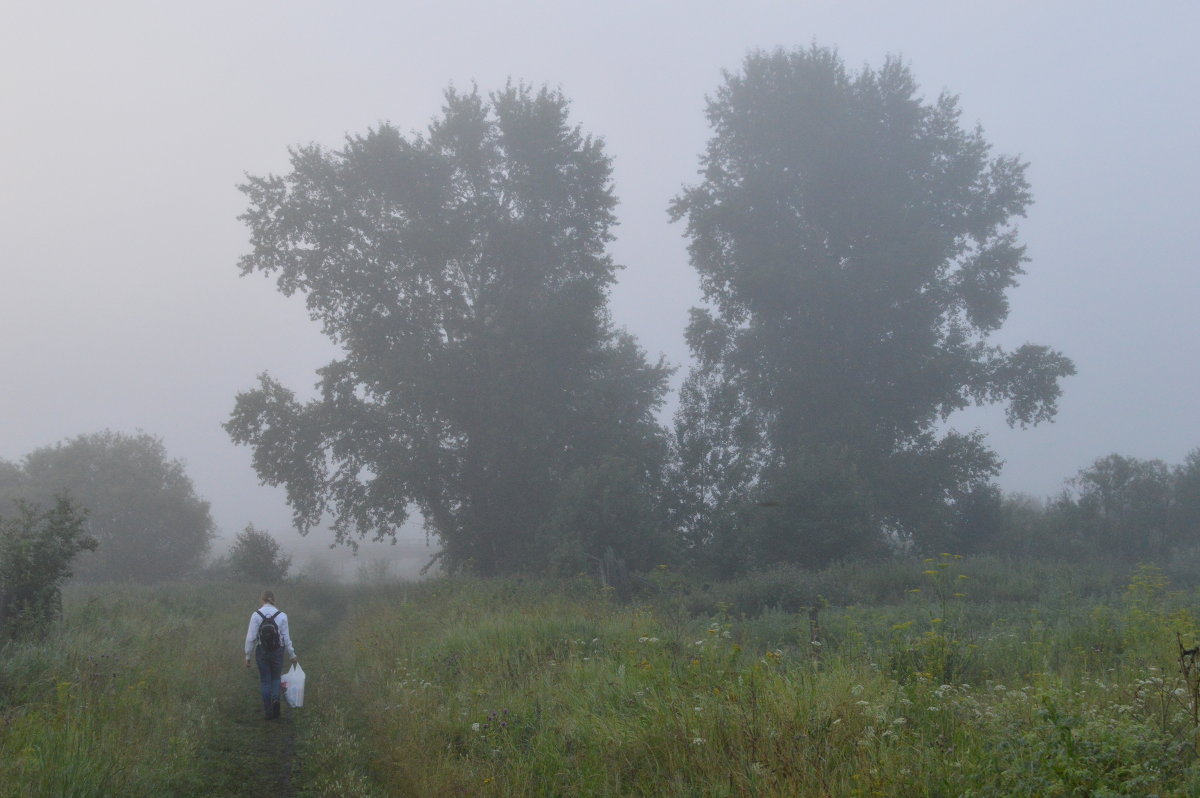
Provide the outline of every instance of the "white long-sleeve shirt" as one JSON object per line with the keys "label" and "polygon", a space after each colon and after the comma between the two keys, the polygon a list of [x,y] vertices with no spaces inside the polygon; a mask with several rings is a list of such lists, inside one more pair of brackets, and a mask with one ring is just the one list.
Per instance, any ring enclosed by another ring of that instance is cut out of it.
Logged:
{"label": "white long-sleeve shirt", "polygon": [[264,604],[260,609],[251,615],[245,643],[245,657],[248,659],[252,658],[258,642],[258,633],[264,616],[269,618],[278,613],[274,619],[279,631],[283,646],[289,658],[297,658],[290,636],[287,615],[271,604]]}

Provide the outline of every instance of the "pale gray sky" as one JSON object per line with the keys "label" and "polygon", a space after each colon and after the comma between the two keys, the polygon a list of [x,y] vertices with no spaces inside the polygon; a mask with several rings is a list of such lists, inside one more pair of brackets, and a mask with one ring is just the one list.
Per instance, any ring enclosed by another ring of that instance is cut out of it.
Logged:
{"label": "pale gray sky", "polygon": [[966,413],[955,425],[983,428],[1006,463],[1002,486],[1045,497],[1093,459],[1112,452],[1177,462],[1200,443],[1198,403],[1200,202],[1200,88],[1194,50],[1200,3],[990,0],[941,2],[626,0],[355,2],[248,0],[195,3],[8,0],[0,11],[0,356],[0,458],[16,459],[35,448],[99,429],[151,432],[182,460],[227,536],[251,522],[286,536],[289,513],[278,492],[258,486],[246,450],[232,446],[221,428],[236,395],[265,369],[302,392],[332,353],[296,298],[285,301],[265,278],[238,278],[236,259],[246,250],[241,177],[286,169],[287,146],[311,142],[333,146],[385,119],[405,130],[424,129],[448,84],[497,89],[509,78],[561,87],[583,128],[606,139],[621,202],[614,254],[626,267],[613,294],[614,319],[637,335],[650,354],[687,362],[682,330],[697,293],[680,226],[668,225],[664,208],[683,184],[692,182],[705,139],[704,98],[751,48],[835,45],[852,68],[896,52],[906,58],[928,97],[945,89],[960,94],[966,122],[981,124],[997,151],[1028,159],[1036,204],[1021,229],[1032,259],[1000,341],[1048,343],[1074,358],[1080,374],[1067,382],[1056,424],[1009,432],[998,409]]}

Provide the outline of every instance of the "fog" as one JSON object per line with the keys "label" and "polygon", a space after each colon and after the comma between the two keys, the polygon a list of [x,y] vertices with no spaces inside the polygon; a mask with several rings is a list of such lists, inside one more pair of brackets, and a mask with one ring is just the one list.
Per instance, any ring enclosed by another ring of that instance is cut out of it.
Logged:
{"label": "fog", "polygon": [[143,430],[161,437],[170,455],[182,460],[226,537],[251,522],[294,544],[282,492],[259,486],[247,450],[235,447],[221,428],[237,395],[266,370],[302,393],[334,353],[297,298],[284,299],[265,278],[239,277],[236,261],[248,246],[238,185],[245,175],[284,171],[289,146],[313,142],[331,146],[386,119],[405,131],[422,129],[438,111],[446,85],[500,89],[508,79],[561,87],[583,129],[604,138],[614,163],[621,224],[611,251],[625,268],[612,295],[612,315],[653,355],[686,365],[685,314],[700,298],[680,227],[667,223],[666,204],[694,175],[708,133],[703,99],[751,48],[834,45],[852,69],[896,52],[908,62],[928,98],[944,89],[959,95],[967,124],[979,123],[996,151],[1028,159],[1035,203],[1020,232],[1031,259],[998,343],[1045,343],[1074,359],[1079,375],[1066,381],[1056,423],[1022,431],[1006,428],[1000,407],[963,413],[952,425],[983,429],[1006,464],[999,480],[1005,490],[1052,496],[1077,469],[1110,452],[1176,463],[1200,443],[1197,373],[1200,352],[1198,208],[1200,107],[1193,38],[1200,25],[1200,5],[1190,2],[756,2],[360,2],[59,3],[11,2],[0,28],[0,186],[0,336],[4,381],[0,399],[0,458],[10,459],[83,432]]}

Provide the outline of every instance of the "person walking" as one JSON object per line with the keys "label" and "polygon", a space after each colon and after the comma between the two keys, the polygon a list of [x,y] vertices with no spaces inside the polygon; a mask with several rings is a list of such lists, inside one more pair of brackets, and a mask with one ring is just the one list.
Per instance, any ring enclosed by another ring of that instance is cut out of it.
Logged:
{"label": "person walking", "polygon": [[275,607],[275,597],[272,591],[266,589],[261,596],[261,607],[251,615],[244,647],[246,669],[250,667],[251,655],[255,659],[259,672],[263,706],[266,719],[278,719],[280,715],[280,684],[285,652],[294,666],[298,661],[290,635],[287,615]]}

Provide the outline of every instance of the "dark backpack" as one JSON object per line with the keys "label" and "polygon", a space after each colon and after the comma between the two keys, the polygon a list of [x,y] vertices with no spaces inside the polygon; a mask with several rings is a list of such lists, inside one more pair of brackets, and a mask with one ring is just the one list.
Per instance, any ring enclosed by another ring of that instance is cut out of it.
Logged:
{"label": "dark backpack", "polygon": [[260,611],[255,611],[263,618],[258,633],[258,641],[265,652],[273,652],[279,650],[282,644],[281,634],[275,620],[281,611],[276,611],[272,616],[268,617]]}

